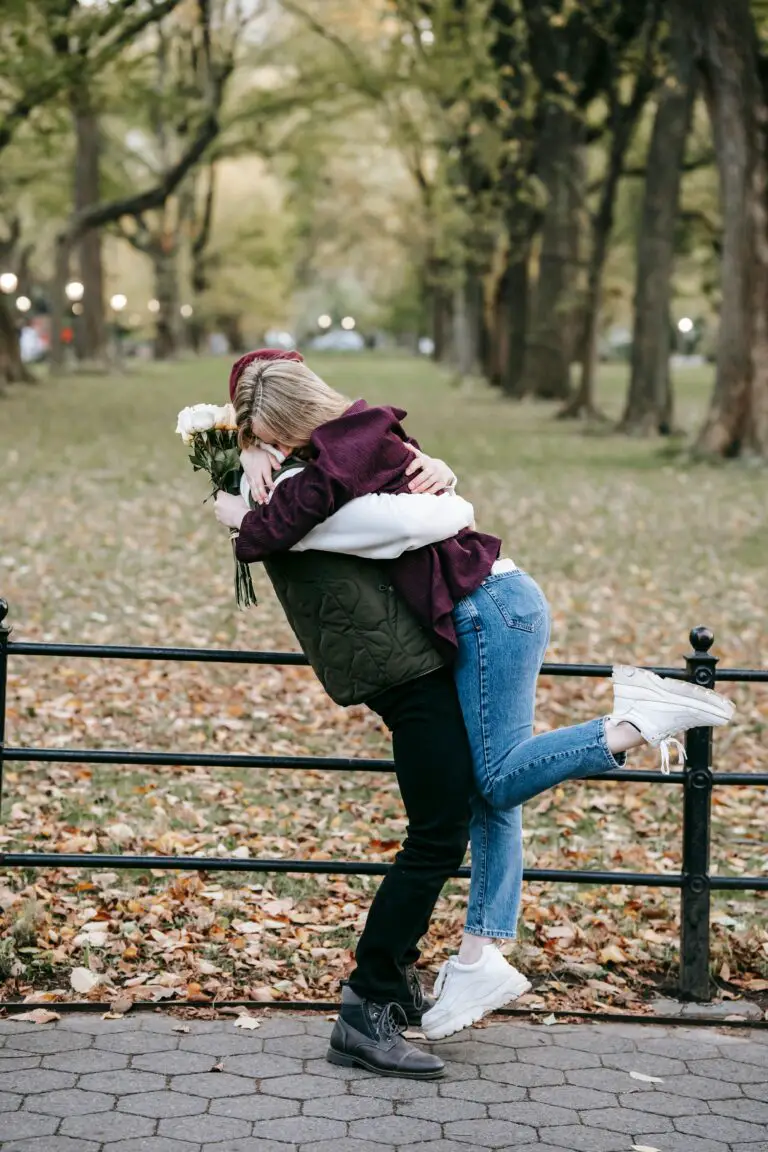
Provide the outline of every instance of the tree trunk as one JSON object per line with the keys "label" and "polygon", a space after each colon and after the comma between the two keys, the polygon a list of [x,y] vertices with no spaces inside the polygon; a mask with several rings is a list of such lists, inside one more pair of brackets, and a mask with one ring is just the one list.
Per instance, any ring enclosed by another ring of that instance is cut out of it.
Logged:
{"label": "tree trunk", "polygon": [[560,107],[552,106],[547,114],[542,135],[539,176],[549,195],[542,233],[538,283],[533,298],[533,313],[526,353],[526,389],[540,399],[565,399],[570,395],[571,329],[567,318],[572,307],[575,285],[574,238],[578,238],[578,124],[574,117]]}
{"label": "tree trunk", "polygon": [[154,348],[155,358],[159,360],[169,359],[176,355],[179,342],[179,311],[177,255],[175,240],[169,236],[162,236],[158,246],[152,254],[155,290],[155,296],[160,306],[157,315]]}
{"label": "tree trunk", "polygon": [[[80,279],[84,288],[82,313],[76,326],[78,356],[82,359],[105,362],[107,358],[107,335],[104,304],[104,286],[101,232],[96,227],[83,235],[78,245]],[[100,201],[100,130],[97,116],[93,109],[90,93],[85,83],[79,83],[72,96],[72,110],[75,130],[76,146],[74,184],[74,202],[75,214]]]}
{"label": "tree trunk", "polygon": [[499,375],[499,383],[506,396],[519,399],[523,395],[528,307],[530,244],[521,249],[516,246],[508,259],[497,288],[495,315],[495,338],[497,342],[497,360]]}
{"label": "tree trunk", "polygon": [[470,272],[466,272],[461,282],[454,287],[452,298],[452,361],[458,376],[462,379],[469,377],[478,370],[479,345],[478,338],[483,306],[479,298],[477,277]]}
{"label": "tree trunk", "polygon": [[28,371],[21,359],[18,331],[14,322],[13,314],[5,296],[0,293],[0,392],[5,384],[21,382],[31,382],[34,378]]}
{"label": "tree trunk", "polygon": [[634,326],[630,385],[619,429],[627,433],[644,434],[671,430],[673,409],[669,368],[671,283],[674,255],[674,237],[685,148],[690,126],[694,93],[694,69],[693,48],[685,0],[679,0],[670,7],[672,23],[670,34],[670,77],[661,87],[647,160],[643,210],[638,234]]}
{"label": "tree trunk", "polygon": [[748,0],[730,0],[727,6],[712,0],[697,0],[696,9],[704,86],[712,124],[719,172],[723,233],[721,269],[721,308],[716,381],[707,417],[696,444],[697,451],[729,458],[751,451],[768,457],[768,335],[766,331],[766,311],[768,296],[768,242],[766,236],[766,102],[757,70],[758,44]]}

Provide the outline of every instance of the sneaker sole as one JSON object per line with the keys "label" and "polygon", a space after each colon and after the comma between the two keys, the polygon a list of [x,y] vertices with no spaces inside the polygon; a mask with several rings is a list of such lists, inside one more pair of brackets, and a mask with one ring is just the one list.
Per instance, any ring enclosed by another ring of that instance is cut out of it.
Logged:
{"label": "sneaker sole", "polygon": [[369,1063],[362,1058],[339,1052],[329,1047],[326,1054],[327,1061],[332,1064],[350,1068],[360,1068],[379,1076],[423,1080],[431,1080],[442,1078],[445,1072],[444,1068],[427,1072],[412,1072],[393,1070],[385,1070]]}
{"label": "sneaker sole", "polygon": [[505,1006],[531,990],[532,984],[526,980],[522,982],[516,980],[503,985],[481,1003],[477,1002],[464,1008],[460,1014],[454,1015],[452,1019],[445,1024],[429,1028],[422,1023],[422,1030],[428,1041],[438,1040],[454,1034],[476,1023],[486,1015]]}
{"label": "sneaker sole", "polygon": [[720,726],[727,725],[733,716],[733,706],[729,703],[724,706],[682,693],[663,692],[659,690],[635,688],[622,685],[623,690],[617,694],[619,708],[613,712],[614,718],[621,719],[621,706],[625,704],[635,707],[647,704],[652,707],[667,706],[677,713],[685,706],[685,701],[689,701],[689,707],[702,716],[700,727],[711,725]]}

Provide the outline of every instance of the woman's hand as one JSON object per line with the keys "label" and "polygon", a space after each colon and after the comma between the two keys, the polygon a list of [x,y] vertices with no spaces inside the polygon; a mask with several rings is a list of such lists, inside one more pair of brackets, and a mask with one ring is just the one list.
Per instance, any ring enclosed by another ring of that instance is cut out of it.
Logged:
{"label": "woman's hand", "polygon": [[261,505],[268,502],[269,495],[273,487],[273,471],[280,467],[275,457],[262,447],[251,447],[240,453],[240,461],[244,471],[254,500]]}
{"label": "woman's hand", "polygon": [[215,497],[215,514],[218,521],[229,528],[239,530],[244,517],[249,510],[247,504],[240,495],[235,495],[219,491]]}
{"label": "woman's hand", "polygon": [[409,484],[409,490],[414,493],[433,494],[438,494],[456,485],[456,476],[444,461],[428,456],[413,445],[406,444],[407,448],[413,452],[415,458],[406,470],[406,475],[418,474]]}

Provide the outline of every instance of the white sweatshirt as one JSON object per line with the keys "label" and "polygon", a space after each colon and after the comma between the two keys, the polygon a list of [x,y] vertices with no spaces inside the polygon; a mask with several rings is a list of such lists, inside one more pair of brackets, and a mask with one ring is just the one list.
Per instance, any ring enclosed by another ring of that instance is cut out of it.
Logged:
{"label": "white sweatshirt", "polygon": [[[414,493],[394,494],[371,494],[353,499],[325,521],[313,528],[291,551],[315,550],[348,554],[376,560],[393,559],[408,551],[449,538],[474,522],[474,510],[471,504],[451,491],[438,496]],[[302,469],[298,465],[279,476],[274,487]],[[241,492],[248,503],[249,492],[247,479],[243,477]]]}

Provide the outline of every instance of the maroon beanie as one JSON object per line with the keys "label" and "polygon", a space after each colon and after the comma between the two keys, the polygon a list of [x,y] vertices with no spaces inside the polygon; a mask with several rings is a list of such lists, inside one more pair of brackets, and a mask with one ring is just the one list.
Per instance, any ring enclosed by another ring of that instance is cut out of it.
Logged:
{"label": "maroon beanie", "polygon": [[234,404],[237,384],[243,371],[247,366],[255,361],[285,360],[297,362],[303,362],[303,356],[297,351],[293,350],[289,351],[268,348],[248,352],[237,360],[231,370],[229,380],[229,389],[230,399]]}

